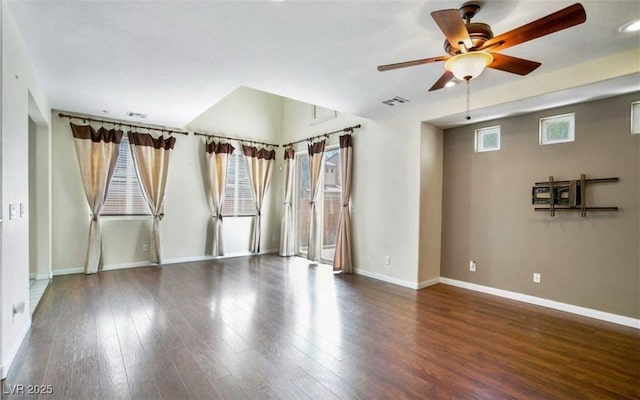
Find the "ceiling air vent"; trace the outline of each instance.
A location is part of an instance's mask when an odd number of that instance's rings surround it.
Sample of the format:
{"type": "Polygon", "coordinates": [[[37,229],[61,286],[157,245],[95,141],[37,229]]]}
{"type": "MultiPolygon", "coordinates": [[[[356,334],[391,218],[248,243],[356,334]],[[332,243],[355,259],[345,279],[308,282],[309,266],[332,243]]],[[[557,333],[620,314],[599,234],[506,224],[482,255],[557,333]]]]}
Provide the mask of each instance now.
{"type": "Polygon", "coordinates": [[[396,96],[392,98],[387,100],[382,101],[382,103],[387,105],[389,106],[393,106],[397,103],[401,104],[410,102],[408,100],[398,96],[396,96]]]}
{"type": "Polygon", "coordinates": [[[126,116],[129,117],[144,119],[149,115],[147,114],[140,113],[134,112],[130,112],[130,111],[126,113],[126,116]]]}

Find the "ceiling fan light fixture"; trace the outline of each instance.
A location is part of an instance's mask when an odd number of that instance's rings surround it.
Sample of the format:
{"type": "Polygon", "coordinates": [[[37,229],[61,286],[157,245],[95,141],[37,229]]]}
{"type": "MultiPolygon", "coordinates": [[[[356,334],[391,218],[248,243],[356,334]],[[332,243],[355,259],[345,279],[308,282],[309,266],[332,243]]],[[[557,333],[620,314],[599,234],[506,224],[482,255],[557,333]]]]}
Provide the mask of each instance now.
{"type": "Polygon", "coordinates": [[[619,28],[619,31],[623,33],[635,32],[640,31],[640,20],[635,20],[625,24],[619,28]]]}
{"type": "Polygon", "coordinates": [[[447,82],[444,86],[445,88],[449,88],[457,85],[457,82],[453,80],[451,80],[447,82]]]}
{"type": "Polygon", "coordinates": [[[483,51],[473,51],[459,54],[449,59],[445,64],[445,70],[452,72],[457,79],[468,81],[475,78],[481,74],[487,66],[493,62],[493,57],[490,53],[483,51]]]}

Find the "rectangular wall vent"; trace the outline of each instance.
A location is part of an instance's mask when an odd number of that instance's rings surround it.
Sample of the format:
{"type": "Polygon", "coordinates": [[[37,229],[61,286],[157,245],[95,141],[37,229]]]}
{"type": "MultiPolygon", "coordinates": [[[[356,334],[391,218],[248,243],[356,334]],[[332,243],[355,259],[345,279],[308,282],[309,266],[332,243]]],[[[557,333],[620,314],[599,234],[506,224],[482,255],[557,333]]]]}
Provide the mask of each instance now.
{"type": "Polygon", "coordinates": [[[396,96],[392,98],[387,100],[382,101],[382,103],[387,105],[389,106],[393,106],[397,103],[401,104],[410,102],[408,100],[398,96],[396,96]]]}
{"type": "Polygon", "coordinates": [[[142,119],[146,118],[148,114],[139,113],[135,112],[127,112],[126,115],[128,117],[138,118],[142,119]]]}

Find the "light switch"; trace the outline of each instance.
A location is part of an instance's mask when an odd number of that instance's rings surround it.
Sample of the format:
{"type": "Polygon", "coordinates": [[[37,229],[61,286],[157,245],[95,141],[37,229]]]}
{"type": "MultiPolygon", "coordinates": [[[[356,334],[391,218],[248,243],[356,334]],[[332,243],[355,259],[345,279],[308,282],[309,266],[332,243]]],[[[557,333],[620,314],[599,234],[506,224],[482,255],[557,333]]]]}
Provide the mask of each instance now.
{"type": "Polygon", "coordinates": [[[17,216],[17,214],[15,204],[11,203],[9,203],[9,220],[15,219],[17,216]]]}
{"type": "Polygon", "coordinates": [[[19,208],[19,212],[20,218],[23,218],[25,215],[25,205],[24,203],[20,203],[19,208]]]}

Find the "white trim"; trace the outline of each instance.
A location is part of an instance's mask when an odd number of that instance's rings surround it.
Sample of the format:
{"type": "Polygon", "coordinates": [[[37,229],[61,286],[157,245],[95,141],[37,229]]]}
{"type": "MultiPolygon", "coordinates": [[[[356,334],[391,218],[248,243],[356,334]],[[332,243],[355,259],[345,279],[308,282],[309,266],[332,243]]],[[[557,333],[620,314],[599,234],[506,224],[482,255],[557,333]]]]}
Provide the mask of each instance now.
{"type": "Polygon", "coordinates": [[[49,279],[50,277],[50,273],[46,272],[48,273],[43,274],[31,273],[29,275],[29,279],[32,280],[42,280],[49,279]]]}
{"type": "Polygon", "coordinates": [[[264,250],[257,253],[247,251],[243,252],[239,252],[227,254],[222,256],[214,256],[208,255],[202,256],[182,257],[163,260],[163,264],[171,264],[192,262],[203,261],[207,261],[211,260],[232,258],[256,255],[277,254],[279,250],[277,249],[267,249],[269,250],[264,250]]]}
{"type": "Polygon", "coordinates": [[[82,267],[72,267],[74,268],[70,268],[56,269],[52,271],[53,276],[57,276],[75,274],[84,273],[84,268],[82,267]]]}
{"type": "Polygon", "coordinates": [[[566,114],[556,115],[547,117],[543,117],[539,119],[539,145],[550,145],[564,143],[575,142],[575,113],[568,113],[566,114]],[[566,139],[549,139],[547,135],[547,125],[554,120],[558,122],[568,122],[569,124],[566,139]]]}
{"type": "Polygon", "coordinates": [[[417,288],[417,289],[421,289],[440,283],[440,278],[438,277],[430,279],[418,283],[417,288]]]}
{"type": "MultiPolygon", "coordinates": [[[[139,262],[131,263],[113,264],[105,265],[100,271],[105,271],[122,269],[142,267],[148,266],[152,266],[157,265],[148,261],[143,261],[139,262]]],[[[53,270],[52,276],[58,276],[74,274],[84,274],[85,270],[84,267],[75,267],[69,268],[59,269],[53,270]]]]}
{"type": "Polygon", "coordinates": [[[13,362],[31,326],[32,321],[30,316],[28,316],[27,322],[24,327],[17,341],[15,346],[9,354],[9,357],[5,360],[7,364],[3,364],[1,371],[1,379],[6,379],[9,368],[10,369],[13,362]]]}
{"type": "Polygon", "coordinates": [[[605,321],[638,329],[640,329],[640,319],[633,318],[579,306],[569,304],[525,294],[490,287],[468,282],[442,277],[439,279],[441,283],[497,296],[540,306],[592,318],[605,321]]]}
{"type": "Polygon", "coordinates": [[[636,101],[631,103],[631,118],[630,133],[633,134],[640,134],[640,101],[636,101]]]}
{"type": "Polygon", "coordinates": [[[116,264],[112,264],[104,265],[102,269],[104,271],[123,269],[132,268],[145,267],[150,266],[154,266],[158,265],[149,261],[138,261],[140,262],[126,263],[116,264]]]}
{"type": "Polygon", "coordinates": [[[476,129],[474,137],[474,151],[477,153],[495,151],[500,151],[501,135],[501,125],[496,125],[498,126],[493,126],[484,128],[476,129]],[[497,134],[497,144],[495,148],[484,147],[484,136],[488,134],[497,134]],[[478,139],[482,138],[482,140],[478,139]]]}
{"type": "Polygon", "coordinates": [[[354,269],[355,274],[361,275],[372,278],[378,280],[390,283],[409,288],[414,289],[419,289],[419,284],[417,283],[403,280],[372,272],[360,269],[354,269]]]}
{"type": "MultiPolygon", "coordinates": [[[[232,253],[227,255],[214,257],[209,255],[203,256],[182,257],[180,258],[167,259],[163,261],[163,265],[191,262],[204,261],[256,255],[277,254],[279,249],[268,249],[258,253],[248,252],[242,252],[232,253]]],[[[140,262],[105,265],[101,271],[117,270],[122,269],[143,267],[150,266],[160,266],[149,261],[140,261],[140,262]]],[[[53,270],[53,276],[57,276],[75,274],[80,274],[84,273],[84,267],[75,267],[71,268],[57,269],[53,270]]]]}

